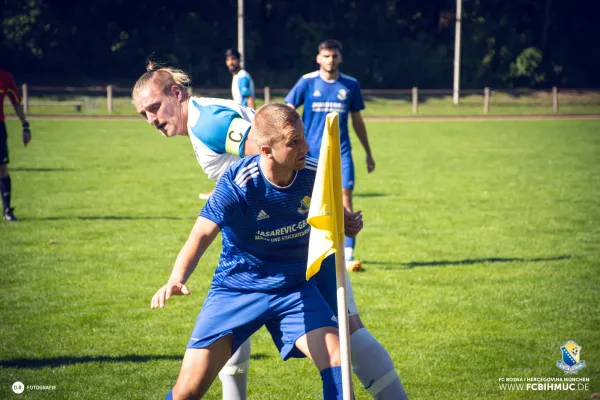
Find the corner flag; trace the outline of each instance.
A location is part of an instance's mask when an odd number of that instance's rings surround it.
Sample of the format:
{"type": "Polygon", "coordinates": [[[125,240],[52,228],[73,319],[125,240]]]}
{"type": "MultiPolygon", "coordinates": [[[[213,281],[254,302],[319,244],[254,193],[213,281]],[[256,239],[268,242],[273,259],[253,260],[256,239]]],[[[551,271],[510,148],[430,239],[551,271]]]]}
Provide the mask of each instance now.
{"type": "Polygon", "coordinates": [[[353,400],[348,317],[347,285],[346,281],[347,275],[344,262],[344,213],[342,191],[339,121],[339,113],[333,112],[327,115],[316,174],[307,221],[311,226],[306,277],[307,280],[319,271],[322,261],[328,256],[335,253],[336,265],[336,290],[342,376],[343,400],[353,400]]]}
{"type": "Polygon", "coordinates": [[[321,263],[326,257],[335,252],[343,242],[344,225],[343,220],[344,216],[342,196],[339,117],[335,111],[327,115],[320,152],[318,166],[307,220],[311,227],[306,277],[307,281],[320,270],[321,263]]]}

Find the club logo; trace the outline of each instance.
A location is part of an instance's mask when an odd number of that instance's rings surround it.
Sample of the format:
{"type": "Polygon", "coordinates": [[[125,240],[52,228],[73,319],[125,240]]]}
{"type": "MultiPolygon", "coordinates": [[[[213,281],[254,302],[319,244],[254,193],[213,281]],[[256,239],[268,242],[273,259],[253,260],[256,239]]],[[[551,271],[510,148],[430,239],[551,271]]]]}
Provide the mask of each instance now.
{"type": "Polygon", "coordinates": [[[341,101],[342,101],[346,100],[347,96],[347,91],[345,89],[341,89],[338,91],[337,98],[341,101]]]}
{"type": "Polygon", "coordinates": [[[309,211],[311,199],[309,196],[305,196],[300,202],[300,206],[297,210],[299,213],[304,215],[308,213],[309,211]]]}
{"type": "Polygon", "coordinates": [[[580,360],[580,355],[582,347],[573,341],[569,340],[560,348],[562,353],[562,360],[557,360],[556,366],[563,371],[568,374],[574,374],[586,366],[585,360],[580,360]]]}

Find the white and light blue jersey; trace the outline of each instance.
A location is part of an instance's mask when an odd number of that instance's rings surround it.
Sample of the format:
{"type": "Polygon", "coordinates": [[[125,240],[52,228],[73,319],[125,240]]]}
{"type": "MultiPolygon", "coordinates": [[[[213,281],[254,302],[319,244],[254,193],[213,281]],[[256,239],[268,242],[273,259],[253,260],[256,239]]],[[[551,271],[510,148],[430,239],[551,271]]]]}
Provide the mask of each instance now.
{"type": "Polygon", "coordinates": [[[222,233],[222,250],[219,263],[214,275],[212,283],[213,287],[224,287],[238,290],[271,291],[293,286],[305,282],[310,227],[307,220],[317,164],[315,159],[307,158],[305,168],[297,172],[291,184],[285,187],[276,186],[265,178],[260,167],[260,155],[245,157],[229,168],[222,177],[199,215],[218,224],[222,233]]]}
{"type": "Polygon", "coordinates": [[[237,104],[231,100],[193,97],[189,99],[188,110],[188,135],[192,143],[197,159],[203,170],[207,174],[209,179],[218,180],[229,166],[238,161],[243,155],[244,144],[250,129],[251,122],[254,117],[254,110],[237,104]]]}
{"type": "Polygon", "coordinates": [[[255,93],[253,80],[248,72],[242,69],[237,74],[233,75],[232,84],[232,95],[235,102],[244,106],[248,106],[247,96],[255,97],[255,93]]]}
{"type": "Polygon", "coordinates": [[[309,156],[318,158],[327,114],[334,111],[338,112],[340,117],[340,138],[342,154],[350,154],[351,148],[348,126],[348,117],[350,112],[357,112],[365,108],[358,81],[350,76],[340,73],[338,79],[334,81],[326,81],[320,75],[319,70],[305,75],[298,81],[285,98],[285,102],[291,104],[297,108],[304,104],[303,118],[306,138],[309,148],[309,156]]]}

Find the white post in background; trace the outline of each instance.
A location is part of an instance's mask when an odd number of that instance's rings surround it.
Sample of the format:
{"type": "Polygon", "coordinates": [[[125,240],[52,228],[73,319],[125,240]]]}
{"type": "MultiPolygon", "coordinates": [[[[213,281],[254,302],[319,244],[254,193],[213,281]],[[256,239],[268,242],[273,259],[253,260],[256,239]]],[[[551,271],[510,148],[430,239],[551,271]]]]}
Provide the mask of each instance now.
{"type": "Polygon", "coordinates": [[[107,85],[107,105],[108,113],[112,113],[113,111],[113,86],[111,85],[107,85]]]}
{"type": "Polygon", "coordinates": [[[187,89],[187,91],[189,95],[189,96],[193,96],[193,89],[190,85],[187,89]]]}
{"type": "Polygon", "coordinates": [[[484,112],[486,115],[489,111],[490,90],[489,88],[490,87],[485,87],[484,90],[484,112]]]}
{"type": "Polygon", "coordinates": [[[461,29],[462,7],[462,0],[457,0],[456,13],[455,36],[455,43],[454,66],[454,73],[453,96],[453,103],[458,106],[459,103],[459,92],[460,70],[460,59],[461,37],[461,29]]]}
{"type": "Polygon", "coordinates": [[[29,102],[28,87],[26,83],[25,83],[23,84],[22,85],[22,98],[24,113],[27,114],[29,113],[29,102]]]}
{"type": "Polygon", "coordinates": [[[558,112],[559,107],[558,104],[558,88],[555,86],[554,85],[552,89],[553,107],[553,113],[557,114],[558,112]]]}
{"type": "Polygon", "coordinates": [[[269,86],[265,86],[264,91],[264,100],[265,104],[270,104],[271,102],[271,97],[270,88],[269,86]]]}
{"type": "Polygon", "coordinates": [[[238,50],[241,56],[240,65],[243,70],[245,68],[244,45],[244,0],[238,0],[238,50]]]}
{"type": "Polygon", "coordinates": [[[413,114],[417,114],[418,112],[418,89],[417,87],[413,87],[412,90],[412,112],[413,114]]]}

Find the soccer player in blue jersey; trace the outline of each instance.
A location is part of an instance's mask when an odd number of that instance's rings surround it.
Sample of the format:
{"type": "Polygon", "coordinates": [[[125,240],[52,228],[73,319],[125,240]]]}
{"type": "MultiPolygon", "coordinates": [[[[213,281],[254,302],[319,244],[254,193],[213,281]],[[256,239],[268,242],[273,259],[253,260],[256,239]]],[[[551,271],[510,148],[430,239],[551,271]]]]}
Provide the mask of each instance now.
{"type": "MultiPolygon", "coordinates": [[[[375,167],[375,162],[370,149],[366,128],[360,112],[365,108],[358,81],[351,77],[340,72],[339,67],[342,61],[342,44],[335,40],[326,40],[319,44],[316,60],[319,65],[319,70],[305,75],[299,80],[285,98],[285,102],[295,109],[304,104],[303,118],[309,150],[309,156],[318,158],[327,113],[337,111],[340,116],[340,124],[342,167],[343,202],[346,209],[353,210],[352,195],[355,184],[355,177],[348,126],[348,117],[351,117],[353,127],[366,153],[367,172],[371,173],[375,167]]],[[[355,238],[345,237],[346,268],[350,271],[361,271],[361,265],[359,261],[354,259],[355,238]]]]}
{"type": "MultiPolygon", "coordinates": [[[[222,235],[222,252],[211,286],[190,338],[177,383],[167,398],[201,398],[207,391],[219,372],[239,346],[263,325],[267,327],[283,359],[307,356],[314,362],[323,379],[323,399],[342,399],[341,373],[337,324],[334,314],[312,280],[305,280],[310,227],[307,222],[308,208],[302,206],[309,202],[315,179],[316,161],[306,157],[307,149],[302,121],[295,111],[283,104],[265,105],[258,111],[252,124],[253,138],[261,154],[242,159],[226,171],[198,218],[187,241],[178,256],[169,280],[152,298],[151,308],[162,307],[172,295],[187,295],[191,292],[185,285],[205,251],[220,231],[222,235]]],[[[346,219],[346,234],[355,235],[362,226],[362,219],[357,212],[346,219]]]]}
{"type": "MultiPolygon", "coordinates": [[[[250,128],[250,122],[254,116],[254,111],[236,104],[230,100],[200,98],[190,96],[186,89],[190,78],[181,70],[150,64],[147,72],[140,77],[133,90],[133,100],[137,110],[144,118],[166,137],[181,135],[190,137],[199,163],[210,178],[216,180],[234,163],[241,157],[259,153],[250,128]]],[[[350,282],[348,281],[348,305],[353,371],[376,400],[394,400],[407,398],[390,357],[386,350],[364,326],[360,318],[350,282]]],[[[219,375],[223,385],[223,399],[228,400],[245,400],[250,352],[250,341],[246,341],[232,357],[219,375]]],[[[332,256],[325,260],[320,272],[314,277],[320,290],[332,309],[337,309],[336,297],[334,261],[332,256]]]]}

